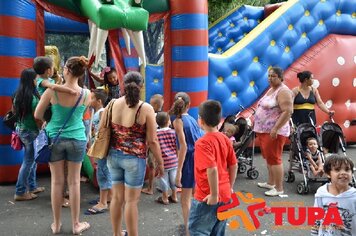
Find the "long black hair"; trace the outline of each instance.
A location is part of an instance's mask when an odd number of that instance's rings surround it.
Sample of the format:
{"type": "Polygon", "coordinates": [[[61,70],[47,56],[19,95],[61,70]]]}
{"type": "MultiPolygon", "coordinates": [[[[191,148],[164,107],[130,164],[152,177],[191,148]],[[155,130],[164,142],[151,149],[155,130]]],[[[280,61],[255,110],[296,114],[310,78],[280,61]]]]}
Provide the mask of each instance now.
{"type": "Polygon", "coordinates": [[[29,114],[32,114],[32,103],[33,95],[35,95],[35,84],[36,72],[31,68],[27,68],[29,69],[24,69],[21,74],[20,81],[19,85],[15,93],[14,98],[14,107],[15,113],[17,116],[19,120],[21,120],[26,116],[29,114]]]}

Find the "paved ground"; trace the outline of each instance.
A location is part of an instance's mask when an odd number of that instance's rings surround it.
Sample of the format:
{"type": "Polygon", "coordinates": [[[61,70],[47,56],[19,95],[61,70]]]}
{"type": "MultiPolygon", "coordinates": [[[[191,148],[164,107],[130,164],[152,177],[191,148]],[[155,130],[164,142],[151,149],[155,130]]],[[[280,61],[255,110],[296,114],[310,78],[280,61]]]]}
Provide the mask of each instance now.
{"type": "MultiPolygon", "coordinates": [[[[0,235],[9,236],[15,235],[22,236],[34,236],[51,235],[50,226],[52,219],[50,200],[50,176],[39,176],[38,181],[40,186],[46,186],[46,191],[40,194],[39,198],[26,202],[13,202],[14,185],[0,186],[0,235]]],[[[142,195],[139,207],[139,234],[145,236],[176,236],[182,234],[182,220],[180,206],[179,204],[173,204],[166,206],[155,203],[154,199],[158,197],[160,193],[156,192],[154,196],[142,195]]],[[[279,197],[269,198],[265,197],[263,193],[264,191],[256,186],[257,182],[266,180],[266,175],[265,164],[260,155],[258,153],[255,157],[256,165],[260,175],[258,179],[254,180],[248,179],[245,174],[239,174],[236,184],[234,187],[235,191],[240,191],[244,193],[253,193],[255,198],[264,198],[268,206],[295,206],[299,205],[312,206],[314,198],[314,193],[319,184],[312,185],[311,193],[304,195],[300,195],[296,193],[296,187],[301,178],[300,174],[296,173],[296,183],[285,183],[285,191],[288,197],[284,198],[279,197]]],[[[262,225],[255,231],[247,231],[240,217],[236,216],[229,219],[229,225],[233,224],[233,221],[240,222],[240,228],[233,230],[227,226],[226,235],[252,236],[256,235],[290,236],[291,235],[299,236],[304,235],[309,235],[309,230],[301,227],[291,229],[287,221],[286,215],[283,216],[283,228],[276,229],[274,225],[274,214],[266,214],[260,217],[255,210],[258,219],[262,225]]],[[[81,219],[90,222],[91,226],[90,230],[84,233],[84,235],[112,235],[109,213],[91,216],[84,215],[84,212],[89,206],[88,202],[97,197],[97,190],[88,183],[82,183],[81,188],[81,219]]],[[[71,235],[70,218],[70,209],[63,209],[62,216],[63,222],[62,235],[71,235]]],[[[356,147],[352,146],[347,149],[347,154],[355,160],[356,152],[356,147]]],[[[246,204],[241,203],[241,205],[233,209],[243,209],[246,214],[246,204]]],[[[288,166],[287,157],[287,151],[284,154],[284,165],[288,166]]]]}

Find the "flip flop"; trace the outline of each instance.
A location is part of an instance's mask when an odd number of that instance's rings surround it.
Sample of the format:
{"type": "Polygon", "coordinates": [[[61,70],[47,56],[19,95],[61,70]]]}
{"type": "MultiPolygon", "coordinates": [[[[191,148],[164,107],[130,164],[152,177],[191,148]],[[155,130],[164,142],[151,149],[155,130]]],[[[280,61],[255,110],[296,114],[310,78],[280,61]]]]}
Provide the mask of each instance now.
{"type": "Polygon", "coordinates": [[[151,192],[148,191],[148,188],[143,188],[141,191],[141,192],[146,194],[149,195],[153,195],[153,191],[151,192]]]}
{"type": "Polygon", "coordinates": [[[100,200],[100,198],[96,198],[98,199],[94,199],[88,202],[88,204],[92,205],[96,205],[100,200]]]}
{"type": "Polygon", "coordinates": [[[128,232],[126,230],[122,230],[121,233],[121,235],[126,236],[128,236],[128,232]]]}
{"type": "Polygon", "coordinates": [[[104,213],[109,210],[107,209],[109,208],[98,209],[100,208],[93,207],[88,209],[87,209],[84,214],[87,215],[94,215],[104,213]]]}
{"type": "Polygon", "coordinates": [[[70,204],[69,199],[65,198],[63,200],[62,207],[66,208],[70,207],[70,204]]]}
{"type": "Polygon", "coordinates": [[[169,201],[165,202],[165,200],[164,202],[162,197],[158,197],[155,201],[158,203],[165,205],[169,205],[169,201]]]}
{"type": "Polygon", "coordinates": [[[169,196],[168,198],[169,202],[174,203],[178,203],[178,199],[173,199],[172,196],[169,196]]]}
{"type": "Polygon", "coordinates": [[[75,231],[73,231],[74,236],[75,235],[78,235],[85,231],[86,229],[87,231],[90,227],[90,224],[87,222],[81,222],[79,223],[81,227],[75,231]]]}

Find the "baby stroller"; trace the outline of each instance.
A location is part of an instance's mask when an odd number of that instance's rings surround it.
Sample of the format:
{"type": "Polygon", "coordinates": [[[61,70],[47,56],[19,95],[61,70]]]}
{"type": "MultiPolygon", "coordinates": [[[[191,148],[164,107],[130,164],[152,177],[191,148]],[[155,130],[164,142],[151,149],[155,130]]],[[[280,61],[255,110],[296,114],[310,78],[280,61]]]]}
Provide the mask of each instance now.
{"type": "MultiPolygon", "coordinates": [[[[330,118],[330,122],[326,122],[321,126],[320,135],[322,143],[322,147],[325,151],[327,153],[339,153],[340,148],[343,154],[343,155],[347,156],[345,147],[346,143],[342,129],[337,123],[336,124],[331,116],[330,118]]],[[[356,188],[356,180],[354,174],[352,177],[352,181],[351,185],[356,188]]]]}
{"type": "Polygon", "coordinates": [[[305,194],[309,192],[309,186],[310,182],[317,182],[324,183],[328,181],[326,177],[317,177],[313,176],[312,172],[309,166],[309,162],[305,154],[307,143],[307,139],[312,137],[316,139],[318,144],[318,150],[322,160],[324,163],[324,158],[322,149],[322,145],[320,145],[320,141],[315,127],[311,124],[307,123],[303,123],[298,126],[291,135],[291,147],[289,159],[289,170],[285,174],[285,181],[290,183],[295,181],[295,176],[293,171],[297,171],[301,173],[303,177],[303,181],[297,185],[297,192],[300,194],[305,194]]]}
{"type": "Polygon", "coordinates": [[[245,173],[247,170],[247,176],[251,179],[258,179],[259,173],[255,168],[253,164],[254,151],[255,145],[255,134],[253,130],[251,125],[250,118],[254,114],[255,110],[251,108],[252,112],[251,115],[246,118],[238,115],[245,109],[241,106],[241,110],[236,116],[234,115],[227,116],[222,125],[219,131],[223,131],[225,122],[227,122],[236,125],[239,129],[239,131],[235,133],[234,137],[238,145],[235,149],[236,158],[238,159],[238,173],[245,173]]]}

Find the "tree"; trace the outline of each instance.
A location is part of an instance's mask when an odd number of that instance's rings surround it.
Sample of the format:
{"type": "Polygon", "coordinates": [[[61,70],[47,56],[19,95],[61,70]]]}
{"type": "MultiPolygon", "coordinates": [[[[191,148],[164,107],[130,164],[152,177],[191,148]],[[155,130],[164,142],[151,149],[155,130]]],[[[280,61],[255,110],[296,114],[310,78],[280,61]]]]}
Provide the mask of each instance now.
{"type": "Polygon", "coordinates": [[[269,3],[271,1],[269,0],[208,0],[209,15],[208,18],[209,24],[213,23],[221,17],[225,15],[225,14],[233,9],[243,5],[259,6],[263,6],[269,3]]]}
{"type": "Polygon", "coordinates": [[[149,64],[157,64],[160,60],[163,54],[164,49],[163,46],[164,42],[164,38],[163,29],[164,23],[163,19],[153,23],[149,23],[147,31],[143,32],[145,50],[146,54],[146,57],[149,64]]]}

